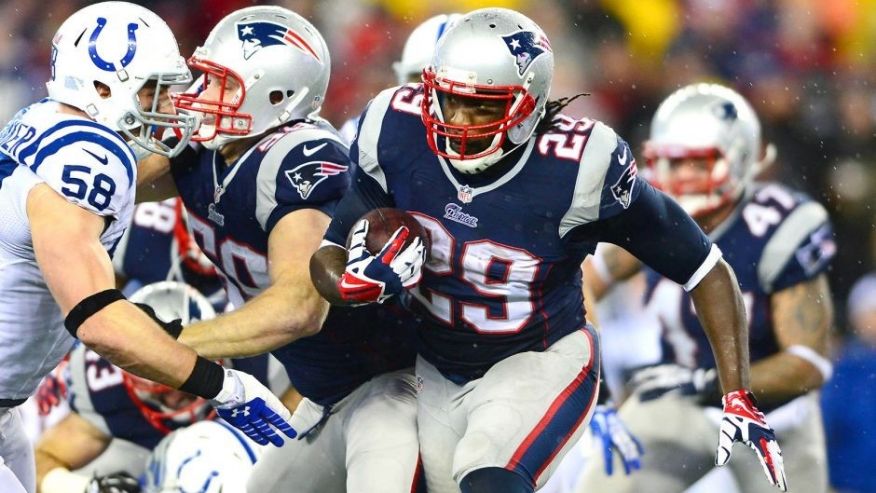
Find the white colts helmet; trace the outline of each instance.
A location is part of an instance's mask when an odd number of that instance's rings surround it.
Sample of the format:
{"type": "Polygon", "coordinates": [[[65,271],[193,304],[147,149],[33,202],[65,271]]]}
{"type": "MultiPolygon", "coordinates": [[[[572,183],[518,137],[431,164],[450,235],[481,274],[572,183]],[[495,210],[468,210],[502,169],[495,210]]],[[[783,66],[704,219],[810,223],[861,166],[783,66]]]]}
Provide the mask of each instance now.
{"type": "Polygon", "coordinates": [[[111,1],[90,5],[73,14],[61,26],[53,38],[52,75],[46,85],[50,99],[81,109],[94,120],[122,133],[137,145],[151,152],[172,156],[184,149],[196,123],[193,116],[159,112],[159,92],[172,85],[191,83],[191,74],[179,52],[175,37],[162,19],[145,7],[125,2],[111,1]],[[151,108],[142,108],[137,92],[147,84],[155,84],[155,95],[151,108]],[[161,132],[168,128],[173,129],[181,139],[172,149],[160,141],[161,132]],[[101,97],[96,87],[97,82],[106,85],[110,91],[110,97],[101,97]]]}
{"type": "Polygon", "coordinates": [[[415,28],[409,36],[404,46],[401,59],[393,63],[393,67],[399,86],[411,82],[419,82],[424,68],[431,63],[437,42],[441,37],[462,15],[454,13],[452,14],[440,14],[428,19],[415,28]]]}
{"type": "Polygon", "coordinates": [[[246,484],[254,464],[263,454],[262,448],[229,426],[215,421],[202,421],[173,433],[164,438],[153,451],[147,463],[144,488],[144,493],[246,493],[246,484]]]}
{"type": "Polygon", "coordinates": [[[213,319],[216,315],[215,310],[207,298],[195,288],[185,283],[174,281],[163,281],[145,285],[132,294],[128,299],[134,303],[143,303],[152,307],[158,317],[164,321],[180,319],[184,325],[197,321],[213,319]]]}
{"type": "Polygon", "coordinates": [[[552,80],[554,63],[553,54],[547,37],[538,25],[524,15],[508,9],[488,8],[474,11],[460,18],[440,39],[431,65],[425,69],[423,76],[425,91],[422,108],[422,114],[430,147],[437,155],[447,158],[456,169],[464,173],[479,173],[496,162],[513,147],[519,146],[529,139],[543,116],[552,80]],[[484,125],[452,125],[444,121],[440,104],[442,97],[449,94],[476,100],[505,101],[505,114],[501,120],[484,125]],[[491,139],[487,149],[468,153],[469,141],[491,139]],[[511,146],[504,147],[507,140],[511,146]]]}
{"type": "Polygon", "coordinates": [[[645,144],[644,154],[649,166],[650,179],[656,186],[675,198],[689,215],[698,216],[709,213],[737,199],[766,163],[761,160],[761,128],[757,115],[746,100],[734,90],[715,84],[698,83],[686,86],[673,93],[661,103],[652,121],[649,140],[645,144]],[[685,158],[710,159],[710,171],[708,179],[697,183],[682,182],[672,178],[671,161],[685,158]]]}
{"type": "Polygon", "coordinates": [[[323,37],[311,23],[292,11],[276,6],[256,6],[238,10],[227,16],[216,25],[203,45],[197,49],[189,61],[191,67],[204,73],[186,93],[175,97],[175,105],[180,109],[201,113],[204,117],[192,140],[200,142],[209,149],[215,149],[233,140],[259,135],[289,121],[317,116],[325,97],[330,73],[330,56],[323,37]],[[205,88],[206,78],[209,74],[222,90],[219,99],[207,100],[197,97],[205,88]],[[228,79],[234,79],[241,88],[229,98],[225,98],[224,89],[228,79]]]}

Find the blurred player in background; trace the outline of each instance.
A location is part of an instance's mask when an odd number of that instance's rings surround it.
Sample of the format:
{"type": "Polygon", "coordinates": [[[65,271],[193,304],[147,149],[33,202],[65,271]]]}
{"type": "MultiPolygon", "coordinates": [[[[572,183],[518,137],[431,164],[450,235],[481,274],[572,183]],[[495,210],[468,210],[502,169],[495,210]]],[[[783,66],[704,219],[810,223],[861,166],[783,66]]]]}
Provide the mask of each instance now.
{"type": "MultiPolygon", "coordinates": [[[[646,150],[651,181],[675,198],[722,249],[728,262],[735,270],[748,316],[752,390],[780,435],[789,477],[807,491],[820,492],[827,489],[825,442],[816,390],[831,377],[832,368],[825,351],[834,314],[825,272],[836,250],[826,209],[806,196],[779,184],[752,182],[765,163],[758,117],[742,96],[725,87],[712,84],[695,84],[682,88],[664,100],[654,117],[646,150]]],[[[589,464],[577,491],[656,492],[679,492],[714,468],[712,445],[720,425],[720,393],[713,355],[688,294],[655,271],[647,269],[646,309],[655,314],[661,326],[661,363],[638,371],[632,379],[633,394],[621,408],[620,416],[646,448],[641,471],[628,477],[607,477],[597,464],[589,464]]],[[[600,275],[589,275],[598,297],[616,280],[624,280],[643,268],[639,261],[616,247],[602,250],[600,275]]],[[[768,485],[752,474],[753,457],[743,456],[731,467],[742,492],[769,491],[768,485]]]]}
{"type": "Polygon", "coordinates": [[[223,312],[228,300],[222,282],[214,266],[198,247],[186,219],[186,213],[181,201],[177,197],[162,201],[139,203],[135,208],[131,225],[122,237],[113,254],[113,265],[123,293],[131,293],[145,285],[167,280],[186,283],[208,298],[217,312],[223,312]]]}
{"type": "Polygon", "coordinates": [[[260,396],[267,403],[256,419],[267,416],[280,426],[289,413],[254,379],[201,358],[166,334],[175,329],[128,302],[115,287],[109,253],[129,223],[133,209],[137,161],[132,147],[171,156],[186,144],[194,120],[176,114],[168,102],[167,87],[192,80],[191,75],[179,53],[176,41],[166,24],[150,10],[126,2],[106,2],[85,7],[66,19],[53,38],[52,74],[47,86],[49,97],[20,111],[0,134],[0,207],[5,216],[0,248],[3,304],[0,311],[0,420],[0,491],[14,493],[35,491],[33,452],[23,433],[15,407],[24,402],[70,349],[76,337],[123,368],[229,407],[250,403],[260,396]],[[155,140],[156,131],[172,127],[182,135],[174,148],[155,140]]]}
{"type": "Polygon", "coordinates": [[[410,491],[417,478],[418,449],[415,420],[413,328],[401,323],[401,308],[329,309],[310,281],[307,261],[317,248],[337,202],[349,186],[347,149],[333,128],[318,117],[330,74],[330,57],[321,35],[309,22],[287,9],[266,6],[241,9],[221,20],[190,60],[192,67],[204,73],[191,90],[176,99],[178,107],[201,115],[201,125],[192,139],[199,144],[167,163],[170,180],[156,186],[178,191],[186,207],[196,241],[225,279],[233,310],[209,321],[188,325],[179,339],[209,358],[255,355],[271,351],[284,365],[294,386],[305,398],[295,411],[294,426],[301,440],[267,453],[250,478],[249,491],[377,492],[410,491]]]}
{"type": "MultiPolygon", "coordinates": [[[[151,454],[146,465],[146,474],[142,482],[144,493],[244,493],[246,484],[256,463],[266,451],[266,447],[257,445],[246,439],[238,431],[221,421],[202,421],[191,426],[175,431],[162,440],[151,454]]],[[[293,484],[288,491],[296,491],[293,484]]]]}
{"type": "Polygon", "coordinates": [[[386,90],[371,101],[350,154],[358,166],[352,189],[341,200],[322,247],[312,259],[311,272],[321,293],[334,304],[380,302],[415,285],[412,309],[425,318],[418,331],[418,429],[429,492],[531,492],[542,486],[585,428],[595,404],[599,371],[599,341],[584,315],[580,264],[600,240],[620,244],[691,291],[717,354],[725,396],[724,422],[736,429],[720,440],[719,460],[727,461],[733,441],[757,445],[770,482],[784,485],[780,453],[772,431],[756,408],[749,393],[747,340],[742,300],[731,269],[701,230],[673,201],[636,177],[635,161],[627,144],[605,125],[591,120],[577,121],[557,115],[569,100],[547,102],[554,70],[552,49],[543,31],[526,16],[506,9],[482,9],[463,16],[440,38],[432,65],[424,71],[424,84],[386,90]],[[402,227],[376,256],[363,248],[369,222],[357,221],[368,209],[394,207],[413,212],[431,234],[431,258],[421,273],[424,259],[415,255],[417,242],[401,250],[395,243],[411,233],[402,227]],[[348,250],[343,246],[350,230],[354,238],[348,250]]]}
{"type": "MultiPolygon", "coordinates": [[[[405,44],[400,60],[394,62],[392,68],[396,75],[398,85],[421,82],[422,70],[430,63],[437,42],[443,34],[460,16],[460,14],[439,14],[428,19],[416,27],[409,36],[405,44]]],[[[340,129],[340,134],[346,143],[351,143],[355,138],[359,124],[359,115],[347,121],[340,129]]]]}
{"type": "MultiPolygon", "coordinates": [[[[151,382],[124,371],[81,344],[75,347],[63,368],[63,384],[72,412],[43,435],[36,447],[37,479],[40,493],[86,492],[93,475],[107,476],[123,474],[135,478],[145,471],[145,462],[150,452],[167,433],[216,414],[204,399],[151,382]]],[[[159,317],[170,320],[179,319],[185,323],[214,317],[215,313],[207,299],[190,286],[174,282],[162,282],[163,286],[148,285],[130,296],[132,302],[144,302],[155,308],[159,317]]],[[[255,375],[262,381],[267,381],[267,375],[255,375]]],[[[102,477],[95,480],[97,484],[107,480],[102,477]]]]}

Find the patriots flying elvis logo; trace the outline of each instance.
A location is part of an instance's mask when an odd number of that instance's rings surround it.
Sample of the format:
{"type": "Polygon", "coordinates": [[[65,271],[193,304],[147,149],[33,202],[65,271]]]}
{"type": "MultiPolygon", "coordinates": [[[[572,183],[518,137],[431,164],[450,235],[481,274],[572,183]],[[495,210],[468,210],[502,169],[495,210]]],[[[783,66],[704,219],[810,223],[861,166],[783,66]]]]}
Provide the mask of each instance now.
{"type": "Polygon", "coordinates": [[[550,52],[551,48],[546,38],[531,31],[519,31],[502,37],[512,56],[514,56],[518,69],[518,75],[522,77],[526,70],[536,58],[546,52],[550,52]]]}
{"type": "Polygon", "coordinates": [[[285,174],[303,200],[306,200],[317,186],[328,177],[343,173],[348,170],[348,166],[329,162],[317,161],[312,161],[298,166],[291,170],[286,171],[285,174]]]}
{"type": "Polygon", "coordinates": [[[254,21],[252,22],[241,22],[236,24],[238,36],[242,43],[243,55],[247,60],[256,52],[262,48],[277,45],[290,45],[311,56],[321,63],[321,59],[311,45],[300,35],[294,31],[282,25],[264,21],[254,21]]]}

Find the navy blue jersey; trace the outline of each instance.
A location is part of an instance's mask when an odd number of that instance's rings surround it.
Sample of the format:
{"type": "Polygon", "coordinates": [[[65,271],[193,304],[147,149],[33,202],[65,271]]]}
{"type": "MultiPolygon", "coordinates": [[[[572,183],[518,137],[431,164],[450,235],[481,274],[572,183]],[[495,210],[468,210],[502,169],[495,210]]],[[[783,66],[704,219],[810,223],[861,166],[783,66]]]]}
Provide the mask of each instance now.
{"type": "MultiPolygon", "coordinates": [[[[270,286],[267,261],[268,238],[273,227],[285,215],[300,209],[317,209],[331,216],[338,201],[350,185],[348,150],[334,132],[314,124],[302,122],[282,128],[267,136],[247,151],[232,166],[227,166],[220,153],[202,148],[174,159],[172,170],[177,187],[187,209],[197,243],[225,277],[231,303],[238,307],[270,286]]],[[[361,309],[332,308],[320,332],[316,335],[296,341],[272,352],[285,367],[294,386],[302,395],[320,404],[334,403],[375,375],[411,366],[413,361],[412,329],[400,323],[393,307],[366,307],[361,309]]]]}
{"type": "Polygon", "coordinates": [[[181,214],[177,211],[177,197],[159,202],[150,202],[138,204],[135,208],[132,223],[123,236],[113,255],[114,268],[117,274],[126,278],[127,282],[123,291],[129,295],[144,285],[167,280],[173,280],[189,284],[203,294],[210,300],[217,312],[223,312],[227,301],[221,279],[215,271],[210,272],[206,266],[191,267],[189,262],[184,259],[185,252],[181,251],[180,228],[187,233],[181,214]]]}
{"type": "MultiPolygon", "coordinates": [[[[68,391],[67,398],[72,410],[93,425],[102,431],[105,435],[126,440],[148,449],[153,449],[168,432],[190,424],[190,421],[162,420],[167,430],[162,430],[150,423],[141,410],[140,405],[131,396],[125,385],[122,370],[82,344],[78,344],[71,352],[69,362],[65,367],[64,374],[68,391]]],[[[234,367],[251,374],[261,382],[267,385],[269,380],[268,360],[267,355],[245,359],[243,365],[234,367]]]]}
{"type": "MultiPolygon", "coordinates": [[[[758,184],[750,188],[733,213],[709,236],[724,251],[724,258],[734,270],[739,283],[748,318],[750,355],[753,362],[774,354],[779,350],[772,323],[770,299],[771,294],[815,277],[826,270],[836,250],[828,215],[824,208],[804,195],[777,184],[758,184]]],[[[696,316],[690,295],[652,270],[647,270],[646,308],[656,314],[660,322],[663,362],[672,362],[691,367],[715,368],[715,361],[705,333],[696,316]]]]}
{"type": "Polygon", "coordinates": [[[358,136],[351,150],[351,158],[358,163],[353,188],[339,206],[325,239],[341,245],[356,219],[375,207],[398,207],[414,214],[431,236],[431,250],[422,281],[413,291],[412,310],[426,320],[419,332],[419,352],[447,376],[457,381],[480,377],[494,363],[521,351],[542,350],[585,324],[579,265],[599,241],[611,241],[630,249],[678,282],[689,283],[705,262],[717,260],[705,235],[676,205],[637,177],[635,161],[627,144],[604,124],[591,120],[574,120],[562,117],[555,130],[532,138],[485,172],[474,175],[459,174],[448,162],[429,151],[419,111],[422,89],[418,83],[384,91],[372,101],[361,120],[358,136]]]}

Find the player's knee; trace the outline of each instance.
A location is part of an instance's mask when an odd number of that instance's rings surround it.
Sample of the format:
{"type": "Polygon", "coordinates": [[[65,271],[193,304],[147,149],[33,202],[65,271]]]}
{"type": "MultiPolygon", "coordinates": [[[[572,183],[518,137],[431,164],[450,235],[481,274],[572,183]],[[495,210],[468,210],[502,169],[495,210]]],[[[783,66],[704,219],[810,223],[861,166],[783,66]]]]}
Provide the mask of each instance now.
{"type": "Polygon", "coordinates": [[[488,467],[474,470],[464,476],[460,483],[460,488],[463,493],[530,493],[534,492],[534,486],[525,478],[518,474],[503,468],[495,467],[488,467]]]}

